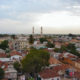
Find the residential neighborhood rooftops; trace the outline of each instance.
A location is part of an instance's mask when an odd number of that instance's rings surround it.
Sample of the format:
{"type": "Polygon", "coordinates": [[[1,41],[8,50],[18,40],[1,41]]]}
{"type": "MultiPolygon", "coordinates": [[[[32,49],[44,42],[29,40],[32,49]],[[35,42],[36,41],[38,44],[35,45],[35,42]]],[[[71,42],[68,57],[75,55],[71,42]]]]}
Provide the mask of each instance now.
{"type": "Polygon", "coordinates": [[[49,63],[52,64],[61,64],[61,62],[55,58],[51,57],[50,56],[49,63]]]}
{"type": "Polygon", "coordinates": [[[64,71],[69,68],[73,68],[72,67],[66,64],[62,64],[60,65],[54,66],[50,68],[47,68],[43,70],[39,73],[40,77],[44,79],[47,78],[51,78],[60,76],[59,71],[64,71]]]}
{"type": "Polygon", "coordinates": [[[2,53],[0,53],[0,58],[6,58],[8,56],[6,54],[2,53]]]}
{"type": "Polygon", "coordinates": [[[18,55],[22,56],[21,53],[15,50],[13,50],[10,54],[11,56],[18,55]]]}

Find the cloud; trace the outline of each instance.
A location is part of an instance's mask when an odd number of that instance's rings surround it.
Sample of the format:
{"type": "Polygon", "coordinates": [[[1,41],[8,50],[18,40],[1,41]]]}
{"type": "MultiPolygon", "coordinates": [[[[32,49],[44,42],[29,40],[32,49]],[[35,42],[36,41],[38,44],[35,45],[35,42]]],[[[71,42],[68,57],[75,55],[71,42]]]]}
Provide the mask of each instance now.
{"type": "Polygon", "coordinates": [[[52,33],[54,32],[51,30],[55,29],[56,32],[59,32],[60,29],[60,32],[67,32],[71,30],[71,32],[80,32],[76,29],[76,25],[79,30],[80,22],[80,1],[78,0],[1,0],[0,3],[0,26],[1,30],[0,32],[7,32],[24,33],[31,33],[32,31],[32,26],[35,26],[36,27],[36,31],[38,34],[40,26],[44,26],[45,29],[47,29],[49,29],[47,30],[49,31],[45,30],[45,34],[46,33],[51,32],[52,33]]]}
{"type": "MultiPolygon", "coordinates": [[[[1,19],[0,22],[0,29],[1,31],[0,32],[5,33],[26,33],[25,30],[28,25],[29,24],[24,24],[23,22],[9,19],[1,19]]],[[[26,31],[27,31],[27,30],[26,29],[26,31]]]]}
{"type": "Polygon", "coordinates": [[[77,5],[69,6],[65,7],[69,10],[67,11],[71,11],[73,14],[74,15],[80,16],[80,5],[78,3],[77,5]]]}
{"type": "Polygon", "coordinates": [[[71,12],[67,11],[57,11],[55,12],[54,12],[42,14],[43,15],[39,17],[39,21],[36,22],[37,25],[41,25],[47,27],[45,26],[50,27],[54,28],[53,27],[56,29],[66,29],[66,27],[69,28],[71,27],[72,30],[74,26],[75,29],[75,27],[79,28],[80,24],[80,16],[74,16],[71,12]]]}
{"type": "Polygon", "coordinates": [[[6,9],[10,9],[11,7],[7,5],[0,5],[0,9],[4,9],[2,10],[6,9]]]}
{"type": "Polygon", "coordinates": [[[80,16],[74,16],[71,12],[67,11],[55,11],[57,12],[43,13],[23,13],[19,15],[16,17],[18,20],[6,19],[1,19],[0,22],[0,27],[2,32],[6,32],[9,33],[7,32],[14,33],[27,33],[25,34],[30,33],[32,33],[32,27],[34,26],[36,28],[35,32],[38,33],[40,33],[40,28],[42,25],[44,29],[44,33],[68,33],[72,32],[73,34],[73,32],[78,33],[80,33],[79,31],[80,27],[80,16]]]}
{"type": "Polygon", "coordinates": [[[20,20],[28,23],[30,23],[30,24],[35,22],[38,21],[38,17],[44,13],[35,13],[25,12],[20,14],[16,17],[19,21],[20,20]]]}
{"type": "Polygon", "coordinates": [[[80,5],[75,5],[77,6],[71,6],[75,9],[80,9],[80,5]]]}

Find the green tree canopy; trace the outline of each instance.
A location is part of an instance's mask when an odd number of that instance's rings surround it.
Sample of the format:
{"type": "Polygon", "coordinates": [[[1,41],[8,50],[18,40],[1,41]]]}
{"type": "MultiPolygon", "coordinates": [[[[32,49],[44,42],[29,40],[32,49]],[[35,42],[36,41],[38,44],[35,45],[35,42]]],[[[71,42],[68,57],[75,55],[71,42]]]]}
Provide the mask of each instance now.
{"type": "Polygon", "coordinates": [[[15,69],[19,72],[21,71],[21,66],[19,62],[17,60],[16,63],[15,61],[13,65],[15,69]]]}
{"type": "Polygon", "coordinates": [[[41,38],[39,39],[42,44],[45,40],[46,41],[48,40],[46,38],[41,38]]]}
{"type": "Polygon", "coordinates": [[[54,51],[56,52],[60,52],[60,48],[55,48],[54,51]]]}
{"type": "Polygon", "coordinates": [[[31,49],[29,54],[27,55],[26,56],[22,61],[22,67],[24,72],[29,73],[38,73],[42,68],[43,67],[48,66],[49,65],[48,61],[49,59],[49,55],[50,57],[49,53],[43,50],[31,49]]]}
{"type": "Polygon", "coordinates": [[[1,67],[0,69],[0,80],[2,80],[4,77],[4,71],[1,67]]]}
{"type": "Polygon", "coordinates": [[[0,34],[0,37],[7,37],[11,35],[8,34],[0,34]]]}
{"type": "Polygon", "coordinates": [[[55,48],[54,51],[57,52],[63,53],[64,51],[69,52],[79,57],[80,57],[80,54],[76,49],[75,45],[70,43],[71,44],[69,44],[66,46],[62,45],[61,48],[55,48]]]}
{"type": "Polygon", "coordinates": [[[5,40],[0,44],[0,48],[4,50],[6,50],[6,48],[10,47],[8,46],[8,42],[9,41],[5,40]]]}
{"type": "Polygon", "coordinates": [[[71,33],[67,35],[70,37],[74,38],[78,35],[73,34],[72,35],[71,33]]]}
{"type": "Polygon", "coordinates": [[[48,42],[46,46],[49,48],[52,48],[56,46],[52,43],[50,42],[48,42]]]}
{"type": "Polygon", "coordinates": [[[30,35],[29,38],[29,43],[32,44],[33,44],[34,40],[33,35],[30,35]]]}
{"type": "Polygon", "coordinates": [[[33,78],[29,78],[28,80],[35,80],[33,78]]]}
{"type": "Polygon", "coordinates": [[[75,45],[71,43],[69,45],[68,43],[67,49],[73,50],[76,49],[75,45]]]}
{"type": "Polygon", "coordinates": [[[12,35],[11,36],[12,39],[16,39],[16,35],[14,34],[12,35]]]}

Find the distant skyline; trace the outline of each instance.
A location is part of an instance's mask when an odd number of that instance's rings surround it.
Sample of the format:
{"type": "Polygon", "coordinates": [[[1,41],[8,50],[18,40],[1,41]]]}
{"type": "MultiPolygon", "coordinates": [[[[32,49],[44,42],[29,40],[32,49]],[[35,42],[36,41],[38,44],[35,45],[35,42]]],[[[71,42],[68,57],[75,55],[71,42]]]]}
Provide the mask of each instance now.
{"type": "Polygon", "coordinates": [[[40,29],[41,25],[43,28],[43,32],[46,34],[66,34],[71,33],[76,34],[80,34],[80,0],[0,0],[0,33],[16,33],[27,34],[31,34],[32,32],[33,25],[35,28],[35,33],[40,33],[40,29]]]}

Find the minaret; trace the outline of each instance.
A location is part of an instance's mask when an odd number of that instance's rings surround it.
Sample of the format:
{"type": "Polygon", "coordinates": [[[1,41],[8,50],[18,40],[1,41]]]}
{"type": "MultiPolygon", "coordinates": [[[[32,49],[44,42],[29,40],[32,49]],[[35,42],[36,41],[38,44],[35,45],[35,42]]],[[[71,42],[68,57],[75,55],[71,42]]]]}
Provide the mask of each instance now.
{"type": "Polygon", "coordinates": [[[32,35],[34,35],[34,26],[32,29],[32,35]]]}
{"type": "Polygon", "coordinates": [[[43,34],[43,29],[41,25],[41,38],[43,34]]]}

